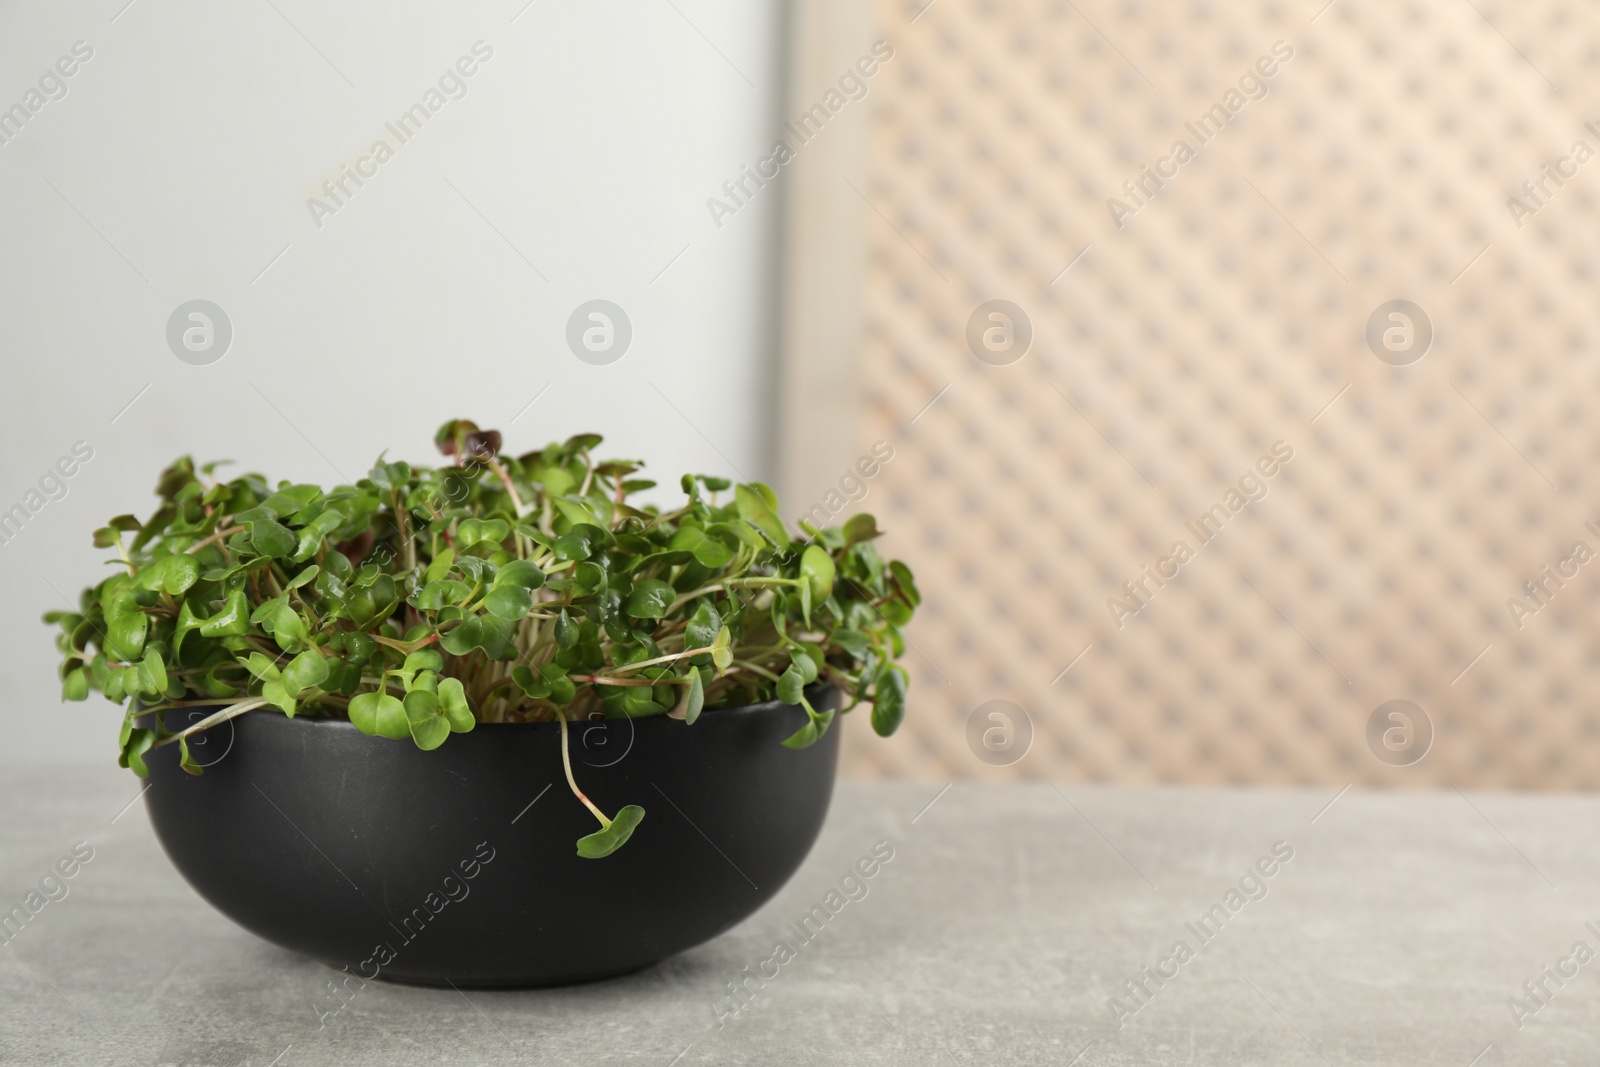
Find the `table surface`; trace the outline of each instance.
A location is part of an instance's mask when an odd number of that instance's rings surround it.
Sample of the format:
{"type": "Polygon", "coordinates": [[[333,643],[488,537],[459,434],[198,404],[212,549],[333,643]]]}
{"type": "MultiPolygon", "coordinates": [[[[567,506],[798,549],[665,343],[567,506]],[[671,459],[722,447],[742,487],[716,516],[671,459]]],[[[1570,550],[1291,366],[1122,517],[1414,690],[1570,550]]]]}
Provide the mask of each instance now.
{"type": "Polygon", "coordinates": [[[0,951],[0,1064],[286,1066],[318,1064],[815,1064],[1398,1064],[1596,1064],[1599,1016],[1600,864],[1591,845],[1600,797],[1334,791],[841,783],[823,836],[804,866],[769,906],[724,936],[632,977],[576,988],[527,992],[443,991],[370,983],[345,1004],[327,988],[332,971],[254,938],[207,907],[168,865],[124,771],[6,771],[0,794],[0,913],[24,903],[43,875],[80,842],[94,854],[0,951]],[[851,901],[828,894],[881,841],[894,855],[851,901]],[[829,903],[838,909],[815,939],[801,944],[787,924],[829,903]],[[732,1012],[727,985],[764,966],[775,975],[732,1012]],[[782,966],[768,963],[780,938],[798,949],[782,966]]]}

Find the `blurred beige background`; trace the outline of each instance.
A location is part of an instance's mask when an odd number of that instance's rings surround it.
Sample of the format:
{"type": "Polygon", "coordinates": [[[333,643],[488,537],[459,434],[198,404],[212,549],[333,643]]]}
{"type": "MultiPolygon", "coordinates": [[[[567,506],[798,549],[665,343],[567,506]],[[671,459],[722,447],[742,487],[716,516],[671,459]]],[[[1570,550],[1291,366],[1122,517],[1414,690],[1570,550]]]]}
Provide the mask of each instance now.
{"type": "Polygon", "coordinates": [[[895,450],[858,505],[879,514],[887,551],[915,565],[927,603],[908,631],[913,703],[901,736],[887,744],[848,721],[850,774],[1184,782],[1348,783],[1541,789],[1593,788],[1600,780],[1595,674],[1596,506],[1595,241],[1600,164],[1573,149],[1598,150],[1600,10],[1571,2],[1154,4],[1083,0],[800,2],[789,114],[804,114],[880,39],[894,52],[791,165],[781,393],[784,498],[797,515],[821,500],[877,441],[895,450]],[[985,300],[1013,301],[1032,330],[1031,346],[1012,363],[981,362],[968,342],[968,319],[985,300]],[[1412,300],[1433,327],[1431,346],[1378,356],[1365,338],[1369,316],[1391,299],[1412,300]],[[1219,503],[1222,531],[1206,542],[1188,525],[1219,503]],[[1392,699],[1420,708],[1383,721],[1369,744],[1369,720],[1392,699]],[[979,706],[999,699],[1023,709],[997,720],[979,706]],[[1246,477],[1280,443],[1272,477],[1246,477]],[[1179,139],[1196,152],[1186,163],[1169,157],[1179,139]],[[1159,587],[1144,568],[1176,574],[1159,587]]]}

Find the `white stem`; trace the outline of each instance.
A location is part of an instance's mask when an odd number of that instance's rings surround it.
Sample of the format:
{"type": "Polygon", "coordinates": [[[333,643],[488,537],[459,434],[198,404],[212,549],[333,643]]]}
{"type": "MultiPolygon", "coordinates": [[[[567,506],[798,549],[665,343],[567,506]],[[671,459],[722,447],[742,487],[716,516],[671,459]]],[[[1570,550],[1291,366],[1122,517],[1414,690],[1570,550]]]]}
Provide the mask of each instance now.
{"type": "Polygon", "coordinates": [[[156,747],[174,742],[260,707],[267,705],[267,700],[257,699],[229,705],[183,730],[158,742],[156,747]]]}

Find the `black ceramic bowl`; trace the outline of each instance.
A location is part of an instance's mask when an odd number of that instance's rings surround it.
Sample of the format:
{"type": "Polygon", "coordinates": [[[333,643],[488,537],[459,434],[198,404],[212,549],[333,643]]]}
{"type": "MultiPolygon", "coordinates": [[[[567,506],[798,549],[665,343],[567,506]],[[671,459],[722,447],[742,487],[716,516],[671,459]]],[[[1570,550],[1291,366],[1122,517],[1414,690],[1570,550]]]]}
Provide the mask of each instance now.
{"type": "MultiPolygon", "coordinates": [[[[210,904],[257,936],[365,978],[468,987],[532,987],[590,981],[635,971],[712,938],[748,916],[775,894],[804,860],[823,823],[836,774],[839,724],[810,748],[795,751],[779,743],[806,722],[802,709],[775,702],[707,712],[692,726],[664,717],[573,724],[573,769],[580,788],[609,815],[630,802],[646,808],[647,816],[622,850],[597,861],[577,857],[574,842],[599,826],[572,795],[562,775],[558,725],[482,724],[427,753],[407,743],[362,735],[346,722],[255,711],[206,732],[193,751],[207,770],[198,778],[182,772],[173,745],[151,753],[147,807],[157,835],[176,868],[210,904]]],[[[812,697],[819,710],[837,705],[837,693],[826,689],[812,697]]]]}

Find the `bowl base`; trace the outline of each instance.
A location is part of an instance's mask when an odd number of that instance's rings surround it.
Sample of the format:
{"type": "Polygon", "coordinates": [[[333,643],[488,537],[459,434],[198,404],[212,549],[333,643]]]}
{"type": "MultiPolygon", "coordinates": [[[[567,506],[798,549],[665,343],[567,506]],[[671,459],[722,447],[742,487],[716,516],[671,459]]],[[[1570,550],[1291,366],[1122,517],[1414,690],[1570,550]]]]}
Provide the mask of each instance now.
{"type": "MultiPolygon", "coordinates": [[[[604,982],[640,973],[658,965],[659,960],[643,964],[597,974],[558,978],[504,979],[479,979],[436,976],[379,975],[364,981],[385,985],[416,988],[440,988],[510,991],[560,988],[604,982]]],[[[336,974],[345,975],[344,971],[322,962],[324,967],[336,974]]]]}

